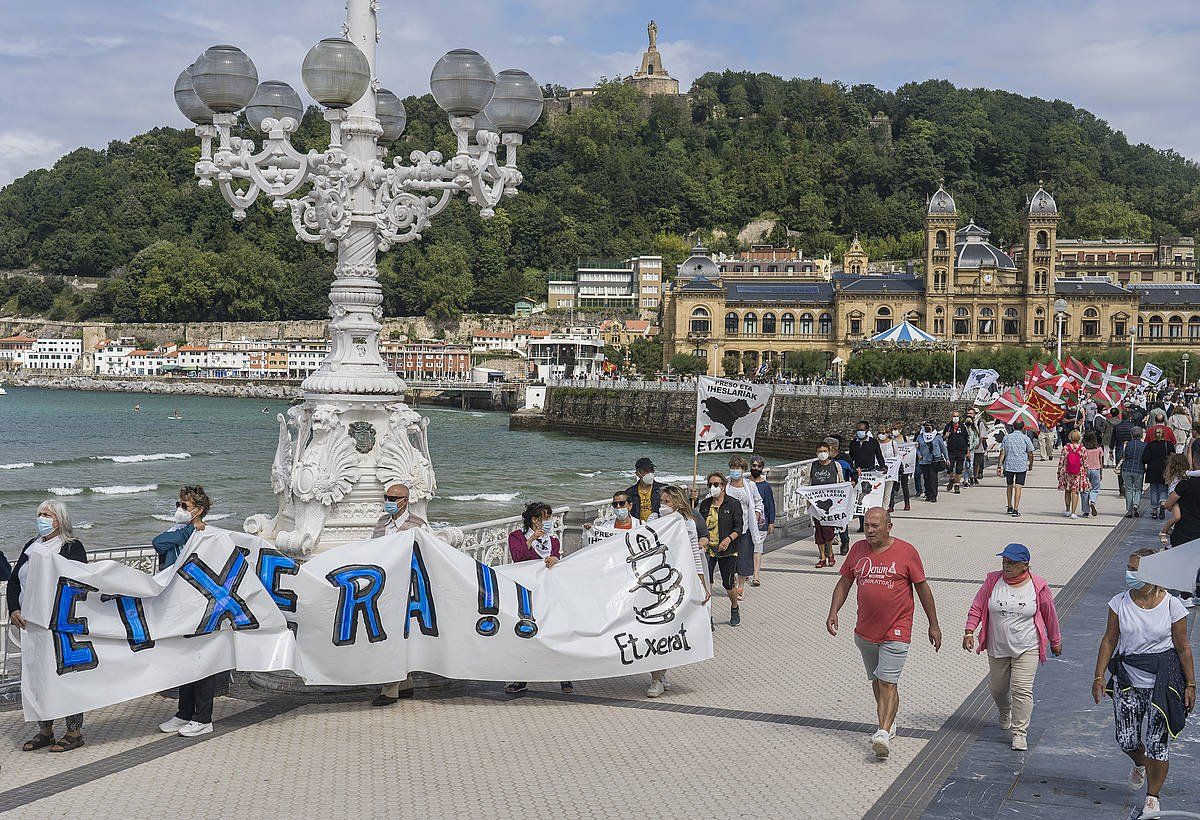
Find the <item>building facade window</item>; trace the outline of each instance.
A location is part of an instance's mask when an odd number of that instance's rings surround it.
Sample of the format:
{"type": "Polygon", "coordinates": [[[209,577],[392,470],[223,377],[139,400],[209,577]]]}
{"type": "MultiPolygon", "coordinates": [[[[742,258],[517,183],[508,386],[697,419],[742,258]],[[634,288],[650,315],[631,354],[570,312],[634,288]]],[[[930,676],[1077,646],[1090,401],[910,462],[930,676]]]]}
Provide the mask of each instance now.
{"type": "Polygon", "coordinates": [[[861,318],[851,318],[849,321],[849,332],[851,336],[858,336],[862,335],[862,322],[861,318]]]}
{"type": "Polygon", "coordinates": [[[955,309],[953,328],[953,335],[958,336],[968,336],[970,333],[970,318],[969,311],[965,308],[960,308],[955,309]]]}
{"type": "Polygon", "coordinates": [[[709,311],[705,308],[701,306],[694,309],[691,315],[689,326],[689,333],[699,335],[708,335],[711,331],[711,317],[709,311]]]}
{"type": "Polygon", "coordinates": [[[1123,318],[1119,319],[1115,319],[1113,323],[1113,331],[1114,337],[1119,338],[1125,337],[1127,334],[1127,321],[1123,318]]]}
{"type": "Polygon", "coordinates": [[[795,334],[795,319],[793,314],[789,313],[784,313],[781,318],[781,333],[784,335],[791,336],[795,334]]]}
{"type": "Polygon", "coordinates": [[[881,333],[887,331],[892,325],[891,316],[891,312],[888,307],[884,306],[878,309],[875,321],[875,333],[881,333]]]}
{"type": "Polygon", "coordinates": [[[732,312],[728,312],[725,317],[725,332],[727,336],[735,336],[738,334],[739,324],[739,319],[736,313],[732,312]]]}
{"type": "Polygon", "coordinates": [[[819,334],[826,335],[832,334],[833,331],[831,314],[827,313],[822,313],[819,318],[818,323],[818,330],[819,334]]]}
{"type": "Polygon", "coordinates": [[[1020,329],[1019,314],[1015,308],[1006,308],[1004,312],[1003,329],[1003,334],[1007,336],[1014,336],[1019,335],[1020,329]]]}
{"type": "Polygon", "coordinates": [[[978,331],[980,336],[990,336],[995,334],[995,321],[994,310],[989,307],[984,307],[980,309],[980,317],[978,321],[978,331]]]}
{"type": "Polygon", "coordinates": [[[1036,250],[1048,250],[1048,235],[1046,231],[1038,231],[1036,235],[1036,250]]]}
{"type": "Polygon", "coordinates": [[[811,335],[814,331],[813,316],[809,313],[803,313],[800,318],[800,331],[801,335],[811,335]]]}
{"type": "Polygon", "coordinates": [[[1188,337],[1193,340],[1200,339],[1200,316],[1193,316],[1189,319],[1188,326],[1188,337]]]}
{"type": "Polygon", "coordinates": [[[1101,334],[1099,330],[1100,326],[1099,313],[1095,308],[1087,308],[1084,312],[1081,325],[1082,335],[1085,337],[1097,337],[1101,334]]]}
{"type": "Polygon", "coordinates": [[[935,247],[939,250],[948,250],[948,239],[946,231],[942,230],[938,230],[935,239],[935,247]]]}
{"type": "Polygon", "coordinates": [[[754,313],[747,313],[743,320],[743,330],[746,335],[754,335],[758,333],[758,316],[754,313]]]}
{"type": "Polygon", "coordinates": [[[934,273],[934,278],[933,287],[935,292],[944,292],[947,290],[948,280],[948,276],[945,270],[937,269],[934,273]]]}
{"type": "Polygon", "coordinates": [[[1181,317],[1177,316],[1174,316],[1169,319],[1168,326],[1168,334],[1170,338],[1178,339],[1183,337],[1183,321],[1181,317]]]}
{"type": "Polygon", "coordinates": [[[775,314],[771,312],[764,314],[762,323],[763,333],[773,335],[776,333],[777,325],[777,320],[775,314]]]}
{"type": "Polygon", "coordinates": [[[1152,316],[1149,320],[1149,338],[1163,338],[1163,319],[1159,316],[1152,316]]]}

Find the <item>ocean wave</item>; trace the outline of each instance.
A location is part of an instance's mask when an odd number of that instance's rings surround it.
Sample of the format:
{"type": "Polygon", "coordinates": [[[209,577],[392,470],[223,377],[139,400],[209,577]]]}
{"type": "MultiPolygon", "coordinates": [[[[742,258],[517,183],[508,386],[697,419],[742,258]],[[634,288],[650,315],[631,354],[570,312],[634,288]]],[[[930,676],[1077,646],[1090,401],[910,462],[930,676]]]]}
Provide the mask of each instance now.
{"type": "Polygon", "coordinates": [[[35,466],[33,462],[20,462],[16,463],[4,464],[0,465],[0,470],[11,470],[27,468],[35,466]]]}
{"type": "Polygon", "coordinates": [[[593,478],[599,475],[602,471],[596,470],[598,471],[582,472],[577,472],[576,475],[582,477],[589,478],[593,478]]]}
{"type": "Polygon", "coordinates": [[[105,495],[113,495],[134,494],[153,491],[158,489],[158,484],[151,484],[147,485],[123,485],[101,486],[89,487],[89,490],[93,493],[105,495]]]}
{"type": "Polygon", "coordinates": [[[94,526],[94,522],[80,522],[74,524],[74,529],[85,530],[91,530],[94,526]]]}
{"type": "Polygon", "coordinates": [[[158,461],[171,459],[175,460],[191,458],[191,453],[162,453],[107,456],[94,456],[90,458],[93,460],[104,460],[116,463],[134,463],[158,461]]]}
{"type": "Polygon", "coordinates": [[[83,493],[83,488],[67,487],[52,487],[47,489],[47,491],[55,495],[64,496],[69,496],[78,495],[83,493]]]}
{"type": "Polygon", "coordinates": [[[505,502],[513,501],[518,497],[519,493],[478,493],[480,494],[462,495],[456,495],[448,496],[449,500],[468,502],[472,501],[505,502]]]}

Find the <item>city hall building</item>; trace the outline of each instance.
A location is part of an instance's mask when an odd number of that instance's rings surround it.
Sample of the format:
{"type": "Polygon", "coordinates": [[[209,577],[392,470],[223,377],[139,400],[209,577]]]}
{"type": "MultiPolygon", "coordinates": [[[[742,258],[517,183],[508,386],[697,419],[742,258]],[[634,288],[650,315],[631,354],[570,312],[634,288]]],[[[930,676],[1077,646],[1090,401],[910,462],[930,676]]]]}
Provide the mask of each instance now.
{"type": "Polygon", "coordinates": [[[1053,197],[1041,186],[1028,203],[1022,218],[1022,241],[1011,255],[990,242],[990,232],[970,219],[963,225],[952,196],[941,186],[929,200],[924,222],[924,261],[903,272],[874,272],[859,242],[853,242],[840,271],[802,273],[720,263],[698,245],[663,295],[664,360],[681,351],[705,359],[709,374],[722,374],[726,357],[744,373],[755,373],[762,362],[779,363],[788,350],[814,350],[847,361],[858,343],[906,319],[942,340],[957,342],[961,350],[1003,345],[1052,346],[1057,332],[1056,300],[1065,300],[1062,329],[1064,346],[1099,348],[1128,345],[1135,331],[1139,351],[1180,350],[1200,344],[1200,286],[1196,282],[1194,240],[1190,237],[1163,237],[1157,242],[1058,240],[1059,211],[1053,197]]]}

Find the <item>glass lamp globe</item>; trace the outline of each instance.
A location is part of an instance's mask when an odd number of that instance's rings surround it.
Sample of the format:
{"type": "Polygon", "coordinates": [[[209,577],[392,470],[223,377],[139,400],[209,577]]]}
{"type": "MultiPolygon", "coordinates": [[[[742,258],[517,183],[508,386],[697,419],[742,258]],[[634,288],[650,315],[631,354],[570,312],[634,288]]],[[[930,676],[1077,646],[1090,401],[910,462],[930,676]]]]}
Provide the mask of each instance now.
{"type": "Polygon", "coordinates": [[[174,98],[178,108],[191,122],[197,125],[211,125],[213,121],[213,111],[206,106],[196,93],[193,86],[191,73],[193,66],[189,66],[180,73],[174,85],[174,98]]]}
{"type": "Polygon", "coordinates": [[[206,50],[192,67],[191,77],[194,90],[204,104],[215,113],[235,113],[246,105],[253,96],[258,85],[258,76],[254,64],[244,52],[232,45],[215,45],[206,50]]]}
{"type": "Polygon", "coordinates": [[[430,80],[431,91],[438,105],[451,116],[473,116],[483,109],[490,100],[496,85],[496,77],[490,65],[479,53],[469,49],[455,49],[442,56],[432,69],[430,80]]]}
{"type": "Polygon", "coordinates": [[[402,102],[395,94],[386,89],[379,89],[376,93],[376,106],[377,116],[383,128],[382,142],[389,143],[394,141],[402,135],[406,124],[406,111],[402,102]]]}
{"type": "Polygon", "coordinates": [[[543,109],[543,98],[540,86],[527,72],[515,69],[507,69],[496,74],[496,87],[492,98],[484,111],[495,124],[497,130],[505,132],[525,132],[539,119],[543,109]]]}
{"type": "Polygon", "coordinates": [[[366,57],[360,49],[345,38],[326,38],[313,46],[305,56],[302,66],[302,80],[309,93],[326,108],[337,109],[347,108],[357,102],[366,92],[370,82],[370,67],[366,57]]]}
{"type": "Polygon", "coordinates": [[[275,80],[268,80],[260,84],[246,108],[246,117],[249,124],[257,130],[262,130],[262,121],[267,118],[279,120],[285,117],[290,117],[299,123],[303,113],[303,107],[299,94],[286,83],[275,80]]]}
{"type": "Polygon", "coordinates": [[[490,105],[474,116],[474,124],[475,130],[486,130],[492,132],[498,132],[496,125],[491,119],[488,112],[490,105]]]}

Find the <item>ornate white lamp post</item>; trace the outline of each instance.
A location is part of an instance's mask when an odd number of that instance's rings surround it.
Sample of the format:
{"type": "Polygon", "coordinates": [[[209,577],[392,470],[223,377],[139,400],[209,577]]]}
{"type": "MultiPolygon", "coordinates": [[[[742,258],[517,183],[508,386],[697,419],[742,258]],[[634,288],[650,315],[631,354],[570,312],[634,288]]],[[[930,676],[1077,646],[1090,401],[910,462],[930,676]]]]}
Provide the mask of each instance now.
{"type": "Polygon", "coordinates": [[[1054,301],[1054,307],[1057,326],[1057,342],[1056,359],[1061,361],[1063,328],[1063,324],[1068,308],[1068,304],[1065,299],[1060,298],[1054,301]]]}
{"type": "Polygon", "coordinates": [[[514,196],[523,177],[516,167],[516,149],[543,109],[540,87],[527,73],[515,69],[494,73],[487,61],[474,51],[459,48],[444,55],[433,68],[429,84],[457,139],[456,154],[446,159],[437,151],[412,151],[408,165],[397,159],[390,168],[384,164],[385,146],[404,133],[405,107],[375,79],[378,0],[348,0],[343,37],[322,40],[303,58],[302,77],[307,91],[324,106],[331,133],[328,151],[300,153],[289,143],[303,113],[300,96],[283,81],[260,82],[252,60],[233,45],[212,46],[175,83],[175,100],[201,139],[201,158],[194,168],[201,187],[217,186],[239,221],[261,193],[277,211],[289,210],[297,238],[338,252],[330,311],[331,352],[320,368],[303,382],[304,402],[283,415],[271,482],[280,502],[276,514],[249,517],[245,530],[265,536],[295,555],[369,536],[382,510],[382,488],[397,481],[410,485],[413,511],[422,514],[436,487],[422,418],[403,403],[404,382],[388,369],[379,352],[383,299],[376,268],[377,253],[418,238],[457,192],[463,192],[486,220],[504,196],[514,196]],[[265,135],[262,147],[230,133],[242,108],[250,125],[265,135]]]}

